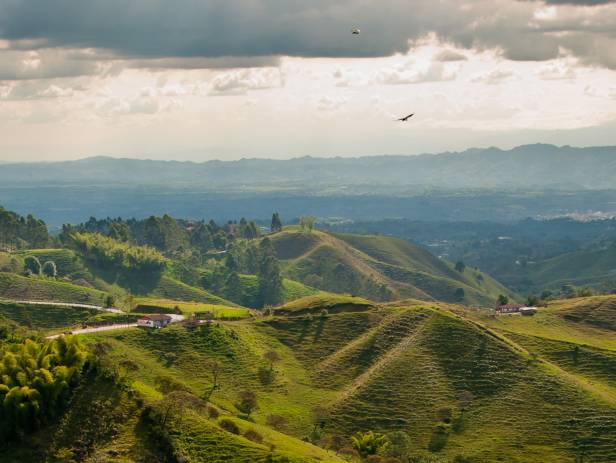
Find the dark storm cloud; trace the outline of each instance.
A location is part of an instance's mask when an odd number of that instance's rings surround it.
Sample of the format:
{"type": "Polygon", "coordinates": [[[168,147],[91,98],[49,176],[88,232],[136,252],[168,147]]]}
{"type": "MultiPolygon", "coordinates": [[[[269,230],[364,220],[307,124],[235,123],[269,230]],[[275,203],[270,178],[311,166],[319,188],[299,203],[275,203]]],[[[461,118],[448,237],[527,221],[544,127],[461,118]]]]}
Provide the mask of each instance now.
{"type": "MultiPolygon", "coordinates": [[[[314,0],[309,2],[300,0],[176,0],[172,2],[147,0],[29,0],[0,0],[0,37],[23,48],[33,43],[37,47],[91,48],[107,50],[116,58],[127,58],[146,67],[164,67],[166,62],[177,67],[219,67],[228,60],[236,66],[272,65],[277,55],[312,57],[363,57],[384,56],[407,51],[414,41],[433,33],[441,40],[466,48],[502,50],[505,57],[517,60],[545,60],[557,57],[563,46],[587,62],[613,67],[613,20],[615,15],[613,11],[605,29],[605,18],[600,32],[590,20],[575,26],[576,40],[572,47],[568,29],[552,30],[533,20],[533,11],[545,3],[508,0],[477,0],[472,2],[420,0],[314,0]],[[357,25],[363,29],[360,36],[351,35],[350,30],[357,25]]],[[[606,3],[596,0],[578,0],[578,4],[606,3]]],[[[548,3],[562,3],[558,0],[548,0],[548,3]]]]}

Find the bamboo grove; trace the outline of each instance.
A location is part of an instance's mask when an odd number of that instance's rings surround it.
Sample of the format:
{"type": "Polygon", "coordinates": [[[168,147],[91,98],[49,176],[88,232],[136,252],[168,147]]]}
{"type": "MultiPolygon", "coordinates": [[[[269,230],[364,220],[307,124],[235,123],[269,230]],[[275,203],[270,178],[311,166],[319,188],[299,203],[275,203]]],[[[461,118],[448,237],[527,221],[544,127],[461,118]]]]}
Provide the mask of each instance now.
{"type": "Polygon", "coordinates": [[[78,380],[88,356],[86,349],[81,345],[76,337],[66,336],[50,341],[39,342],[28,339],[21,343],[7,343],[0,346],[0,443],[18,439],[28,433],[36,430],[61,412],[69,397],[71,390],[78,380]]]}

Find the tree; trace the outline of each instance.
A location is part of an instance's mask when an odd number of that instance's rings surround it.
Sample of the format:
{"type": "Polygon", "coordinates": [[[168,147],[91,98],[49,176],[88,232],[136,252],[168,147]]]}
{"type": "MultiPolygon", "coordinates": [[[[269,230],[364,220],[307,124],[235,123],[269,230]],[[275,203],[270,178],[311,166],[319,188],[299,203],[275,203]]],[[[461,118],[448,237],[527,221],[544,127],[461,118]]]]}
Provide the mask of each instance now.
{"type": "Polygon", "coordinates": [[[269,368],[271,372],[273,369],[274,363],[275,363],[281,360],[281,359],[277,352],[272,350],[273,351],[269,351],[264,354],[264,359],[268,361],[269,363],[269,368]]]}
{"type": "Polygon", "coordinates": [[[105,307],[109,308],[114,306],[115,304],[115,299],[113,295],[109,294],[108,293],[105,297],[104,302],[105,307]]]}
{"type": "Polygon", "coordinates": [[[211,397],[216,390],[220,388],[220,384],[219,379],[221,371],[221,366],[219,362],[215,360],[207,361],[206,367],[209,372],[211,385],[209,390],[207,390],[203,398],[206,403],[210,401],[211,397]]]}
{"type": "Polygon", "coordinates": [[[534,307],[539,305],[539,299],[537,296],[533,295],[529,295],[527,299],[527,305],[530,307],[534,307]]]}
{"type": "Polygon", "coordinates": [[[457,301],[461,301],[463,300],[465,296],[465,292],[463,288],[457,288],[455,291],[454,295],[457,301]]]}
{"type": "Polygon", "coordinates": [[[387,434],[387,437],[389,444],[384,452],[385,456],[397,458],[401,461],[408,462],[412,447],[412,443],[411,439],[407,433],[403,431],[395,431],[387,434]]]}
{"type": "Polygon", "coordinates": [[[500,294],[499,295],[497,299],[497,305],[502,306],[502,305],[506,305],[509,303],[509,299],[506,295],[500,294]]]}
{"type": "Polygon", "coordinates": [[[41,264],[37,257],[33,256],[26,256],[24,260],[24,265],[25,269],[35,275],[40,275],[41,273],[41,264]]]}
{"type": "Polygon", "coordinates": [[[180,419],[186,409],[198,410],[203,407],[202,401],[197,397],[186,391],[178,390],[174,390],[165,395],[160,404],[160,423],[163,427],[169,418],[174,416],[180,419]]]}
{"type": "Polygon", "coordinates": [[[273,232],[277,232],[282,230],[282,223],[279,215],[278,212],[274,212],[272,216],[271,225],[271,231],[273,232]]]}
{"type": "Polygon", "coordinates": [[[243,298],[243,290],[241,280],[237,272],[234,271],[230,273],[225,282],[225,290],[224,292],[227,299],[237,303],[241,303],[243,298]]]}
{"type": "Polygon", "coordinates": [[[459,273],[463,273],[466,267],[465,263],[462,261],[457,261],[455,265],[455,270],[459,272],[459,273]]]}
{"type": "Polygon", "coordinates": [[[351,438],[352,446],[359,455],[360,457],[364,459],[372,455],[375,455],[386,448],[390,443],[385,435],[371,431],[365,433],[359,432],[351,438]]]}
{"type": "Polygon", "coordinates": [[[238,263],[231,250],[227,251],[227,256],[225,260],[225,267],[228,272],[234,272],[238,271],[238,263]]]}
{"type": "Polygon", "coordinates": [[[316,218],[312,216],[302,216],[299,220],[299,224],[302,231],[309,233],[314,229],[314,225],[316,221],[316,218]]]}
{"type": "Polygon", "coordinates": [[[57,268],[55,262],[51,261],[46,261],[43,265],[41,269],[42,274],[50,278],[56,278],[57,274],[57,268]]]}
{"type": "Polygon", "coordinates": [[[244,413],[249,417],[253,410],[257,408],[257,395],[252,391],[246,390],[239,393],[239,401],[236,404],[236,408],[240,411],[244,413]]]}
{"type": "Polygon", "coordinates": [[[282,298],[282,279],[280,272],[279,263],[275,251],[271,242],[268,238],[264,238],[261,242],[259,248],[260,258],[258,278],[260,301],[262,306],[269,305],[275,305],[281,302],[282,298]]]}

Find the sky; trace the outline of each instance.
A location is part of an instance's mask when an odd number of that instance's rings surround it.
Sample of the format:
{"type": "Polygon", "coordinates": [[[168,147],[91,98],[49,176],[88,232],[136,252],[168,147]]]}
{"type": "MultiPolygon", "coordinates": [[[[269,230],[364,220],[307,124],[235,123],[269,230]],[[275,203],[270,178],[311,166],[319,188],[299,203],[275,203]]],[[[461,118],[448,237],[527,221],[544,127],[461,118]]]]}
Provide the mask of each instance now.
{"type": "Polygon", "coordinates": [[[0,0],[0,162],[75,159],[98,155],[179,160],[239,159],[244,157],[351,156],[387,154],[414,154],[490,146],[505,148],[537,142],[579,146],[616,145],[616,2],[612,0],[193,0],[0,0]],[[416,115],[405,123],[394,120],[411,112],[416,115]],[[350,32],[360,27],[359,36],[350,32]]]}

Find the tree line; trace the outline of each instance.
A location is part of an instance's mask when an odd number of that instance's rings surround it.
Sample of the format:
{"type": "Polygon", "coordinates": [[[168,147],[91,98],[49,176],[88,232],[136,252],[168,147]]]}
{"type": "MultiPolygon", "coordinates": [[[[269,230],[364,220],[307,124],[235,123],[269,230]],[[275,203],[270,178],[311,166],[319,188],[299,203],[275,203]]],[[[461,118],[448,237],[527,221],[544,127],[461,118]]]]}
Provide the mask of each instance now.
{"type": "Polygon", "coordinates": [[[104,235],[97,233],[77,233],[71,234],[71,242],[83,255],[87,259],[104,268],[111,267],[124,270],[135,270],[147,272],[159,272],[163,270],[167,264],[167,260],[163,255],[153,248],[148,246],[133,246],[125,242],[119,241],[104,235]]]}
{"type": "Polygon", "coordinates": [[[255,222],[242,218],[238,221],[229,221],[222,226],[211,220],[207,222],[176,219],[166,214],[161,217],[151,216],[144,220],[115,218],[96,219],[92,217],[86,222],[76,225],[64,225],[60,237],[61,241],[69,240],[75,232],[86,233],[97,233],[119,241],[141,246],[150,246],[164,253],[177,253],[192,248],[204,255],[212,251],[225,249],[229,244],[238,239],[251,239],[260,236],[259,228],[255,222]]]}
{"type": "Polygon", "coordinates": [[[50,237],[45,222],[30,215],[24,217],[14,212],[9,211],[0,206],[0,250],[11,250],[29,248],[42,248],[47,246],[53,241],[50,237]]]}

